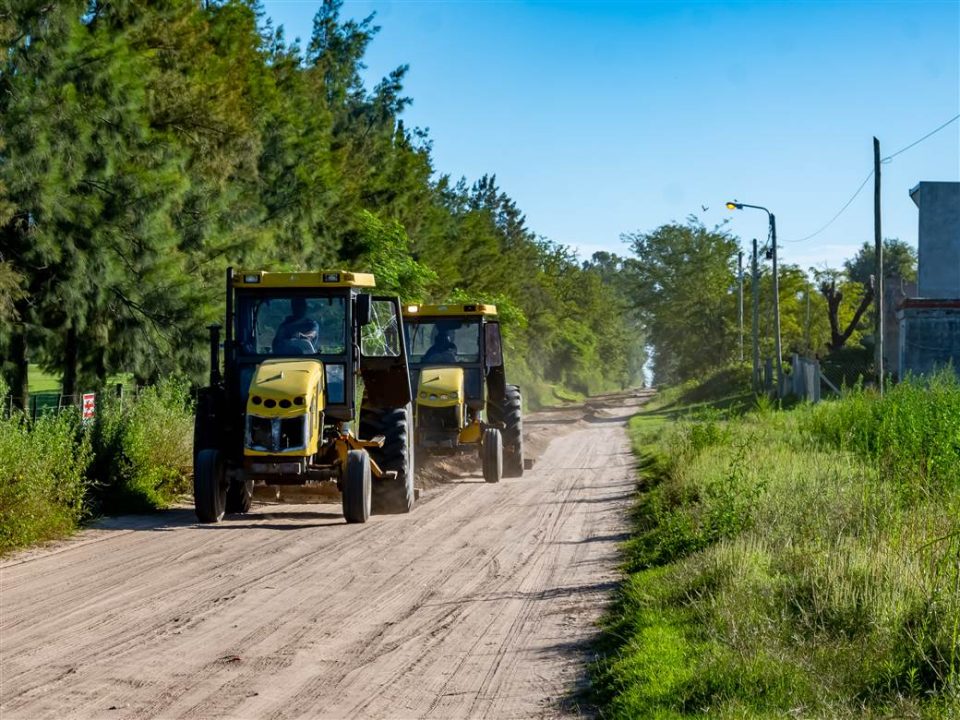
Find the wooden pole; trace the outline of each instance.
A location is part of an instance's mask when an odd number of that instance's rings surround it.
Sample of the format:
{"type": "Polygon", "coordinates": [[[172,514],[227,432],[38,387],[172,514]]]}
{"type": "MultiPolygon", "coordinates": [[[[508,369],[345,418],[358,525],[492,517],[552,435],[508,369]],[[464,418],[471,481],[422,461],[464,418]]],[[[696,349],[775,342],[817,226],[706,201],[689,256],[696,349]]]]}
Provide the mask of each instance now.
{"type": "Polygon", "coordinates": [[[770,212],[769,217],[772,246],[773,295],[773,300],[775,343],[777,382],[776,394],[778,398],[782,396],[784,375],[782,361],[779,298],[778,260],[775,216],[770,212]]]}
{"type": "Polygon", "coordinates": [[[755,392],[759,392],[761,388],[760,375],[759,332],[759,277],[758,254],[758,246],[757,239],[754,238],[752,244],[752,265],[751,269],[752,277],[752,334],[753,356],[753,380],[755,392]]]}
{"type": "Polygon", "coordinates": [[[882,395],[884,391],[884,321],[883,314],[884,292],[883,263],[883,248],[881,228],[881,168],[879,140],[875,136],[873,140],[874,160],[874,228],[875,250],[875,281],[874,285],[875,321],[875,362],[877,370],[878,389],[882,395]]]}
{"type": "Polygon", "coordinates": [[[743,268],[743,253],[741,250],[738,254],[738,313],[739,335],[739,358],[742,363],[744,359],[744,309],[743,286],[744,279],[743,268]]]}

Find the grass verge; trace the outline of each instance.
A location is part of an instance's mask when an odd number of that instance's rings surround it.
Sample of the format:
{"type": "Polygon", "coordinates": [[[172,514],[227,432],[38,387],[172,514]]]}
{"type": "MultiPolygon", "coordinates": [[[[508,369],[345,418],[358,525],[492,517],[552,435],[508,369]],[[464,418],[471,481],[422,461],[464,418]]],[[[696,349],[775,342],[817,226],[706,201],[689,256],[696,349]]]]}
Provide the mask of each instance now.
{"type": "Polygon", "coordinates": [[[624,580],[617,603],[606,619],[601,658],[594,667],[594,689],[603,718],[960,717],[960,477],[960,387],[952,376],[941,375],[925,383],[903,383],[883,398],[859,389],[836,401],[776,412],[765,402],[748,411],[709,392],[692,414],[671,399],[631,420],[630,431],[640,462],[640,491],[633,515],[635,531],[625,546],[624,580]]]}

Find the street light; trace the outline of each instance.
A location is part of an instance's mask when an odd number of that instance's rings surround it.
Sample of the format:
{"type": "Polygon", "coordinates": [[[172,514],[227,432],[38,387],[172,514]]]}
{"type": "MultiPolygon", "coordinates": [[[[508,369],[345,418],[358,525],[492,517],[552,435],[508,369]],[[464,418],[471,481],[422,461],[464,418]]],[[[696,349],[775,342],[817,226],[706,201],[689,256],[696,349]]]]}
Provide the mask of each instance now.
{"type": "Polygon", "coordinates": [[[781,344],[780,317],[779,308],[779,289],[777,255],[777,246],[775,216],[765,207],[732,201],[728,201],[725,206],[730,210],[741,210],[745,208],[757,209],[766,212],[768,216],[770,232],[772,240],[772,261],[775,328],[775,345],[777,376],[777,396],[781,397],[783,389],[783,374],[781,344]]]}

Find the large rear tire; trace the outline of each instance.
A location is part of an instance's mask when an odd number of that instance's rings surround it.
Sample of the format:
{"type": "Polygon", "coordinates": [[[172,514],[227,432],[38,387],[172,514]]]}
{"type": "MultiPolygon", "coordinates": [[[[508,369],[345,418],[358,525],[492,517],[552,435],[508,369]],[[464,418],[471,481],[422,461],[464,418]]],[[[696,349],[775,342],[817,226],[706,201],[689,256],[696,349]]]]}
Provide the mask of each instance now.
{"type": "Polygon", "coordinates": [[[200,450],[197,454],[194,472],[194,492],[195,510],[198,520],[202,523],[217,523],[223,519],[226,505],[227,485],[223,462],[219,450],[210,448],[200,450]]]}
{"type": "Polygon", "coordinates": [[[410,512],[414,505],[414,448],[411,440],[413,429],[413,414],[411,405],[399,408],[362,408],[360,420],[360,437],[367,439],[380,435],[384,437],[383,448],[369,448],[370,454],[381,470],[397,472],[396,478],[391,480],[377,479],[372,482],[372,513],[377,514],[397,514],[410,512]]]}
{"type": "Polygon", "coordinates": [[[369,519],[371,511],[371,469],[369,456],[363,450],[350,450],[348,454],[341,490],[343,515],[348,523],[364,523],[369,519]]]}
{"type": "Polygon", "coordinates": [[[252,506],[253,490],[253,480],[236,480],[236,479],[229,483],[226,493],[226,497],[225,508],[227,513],[243,514],[249,512],[252,506]]]}
{"type": "Polygon", "coordinates": [[[503,423],[503,477],[519,477],[523,475],[524,469],[524,449],[522,415],[522,396],[519,387],[515,385],[507,385],[504,397],[501,402],[490,402],[488,414],[491,423],[503,423]]]}
{"type": "Polygon", "coordinates": [[[501,433],[499,429],[487,428],[483,434],[481,448],[481,456],[483,476],[487,483],[498,483],[502,477],[503,469],[503,453],[501,433]]]}

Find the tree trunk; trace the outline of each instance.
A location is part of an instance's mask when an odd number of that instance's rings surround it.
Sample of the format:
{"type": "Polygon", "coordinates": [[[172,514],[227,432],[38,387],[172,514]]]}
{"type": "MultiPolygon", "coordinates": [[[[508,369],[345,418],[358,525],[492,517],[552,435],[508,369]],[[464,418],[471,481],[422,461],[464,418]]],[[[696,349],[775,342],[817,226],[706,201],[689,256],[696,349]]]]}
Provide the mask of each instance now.
{"type": "Polygon", "coordinates": [[[67,330],[65,339],[63,369],[62,394],[72,399],[76,396],[77,392],[78,352],[78,334],[75,328],[72,326],[67,330]]]}
{"type": "Polygon", "coordinates": [[[13,366],[10,377],[10,392],[13,397],[13,405],[25,412],[29,412],[29,393],[28,348],[25,325],[16,325],[10,340],[10,354],[9,361],[13,366]]]}
{"type": "Polygon", "coordinates": [[[872,287],[867,287],[864,295],[853,317],[847,327],[841,332],[839,324],[839,310],[843,297],[843,293],[837,290],[834,281],[820,283],[820,291],[827,301],[831,338],[828,348],[833,352],[842,348],[859,324],[864,314],[871,304],[873,299],[873,291],[872,287]]]}

